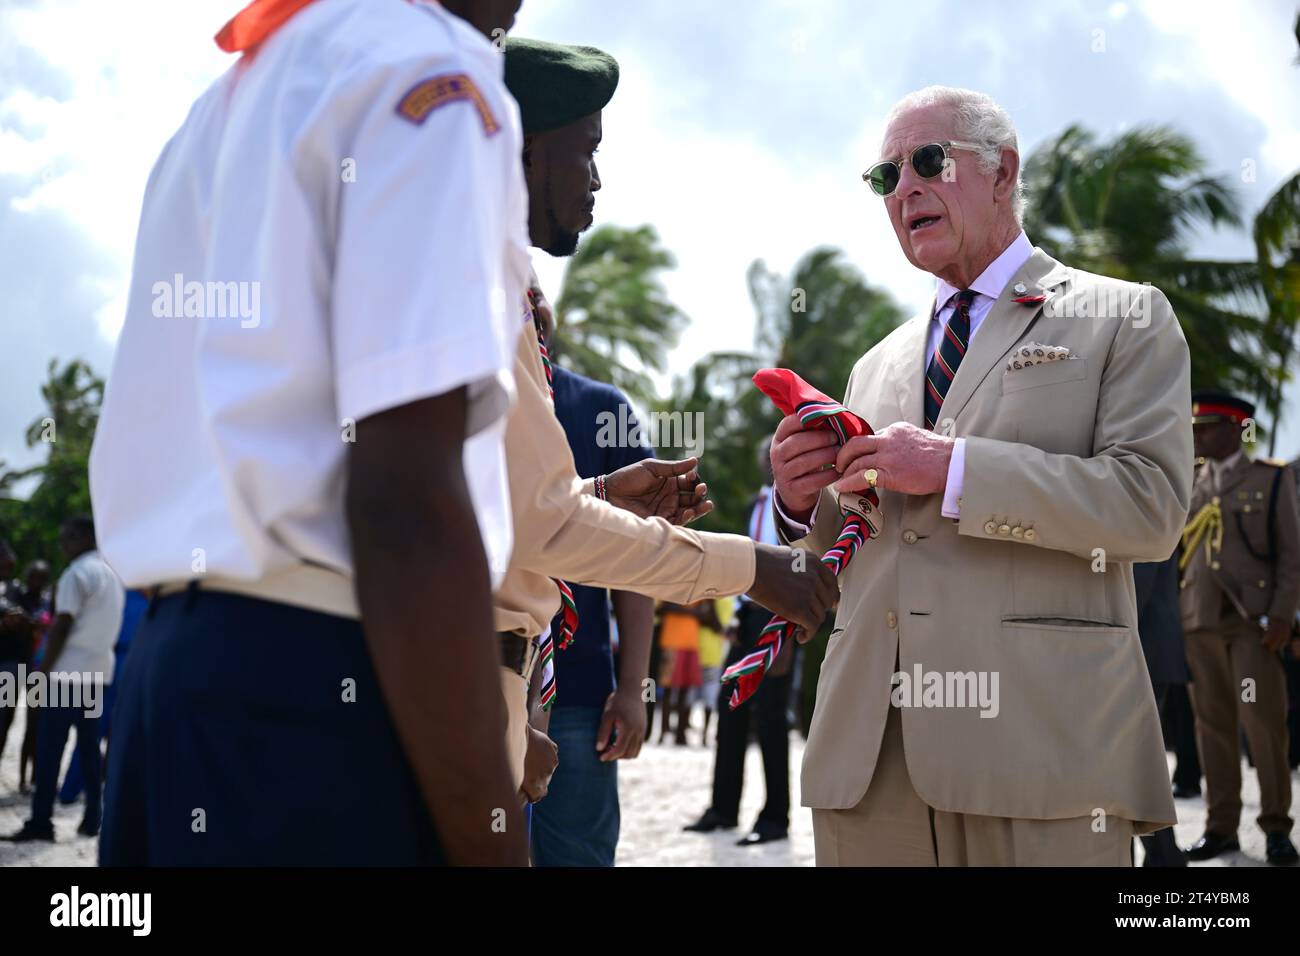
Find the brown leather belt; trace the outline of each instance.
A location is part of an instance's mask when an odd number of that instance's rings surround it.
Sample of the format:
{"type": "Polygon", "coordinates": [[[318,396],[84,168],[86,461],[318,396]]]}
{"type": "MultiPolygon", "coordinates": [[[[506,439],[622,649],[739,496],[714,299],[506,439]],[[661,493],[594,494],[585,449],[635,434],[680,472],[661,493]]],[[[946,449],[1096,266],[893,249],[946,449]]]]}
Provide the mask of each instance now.
{"type": "Polygon", "coordinates": [[[538,658],[539,646],[535,640],[513,632],[498,632],[497,636],[500,644],[502,666],[523,677],[526,681],[531,680],[532,672],[538,658]]]}

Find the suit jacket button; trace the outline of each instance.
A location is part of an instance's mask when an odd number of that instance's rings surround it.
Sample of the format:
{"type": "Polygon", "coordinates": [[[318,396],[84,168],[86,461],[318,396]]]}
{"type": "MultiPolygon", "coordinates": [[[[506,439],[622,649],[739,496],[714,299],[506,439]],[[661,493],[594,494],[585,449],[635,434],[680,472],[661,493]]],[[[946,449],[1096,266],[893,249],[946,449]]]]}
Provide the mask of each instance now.
{"type": "Polygon", "coordinates": [[[1006,524],[1001,524],[997,529],[997,533],[1001,536],[1008,536],[1010,533],[1010,526],[1006,524]]]}
{"type": "Polygon", "coordinates": [[[915,531],[909,529],[903,532],[902,538],[905,543],[909,544],[915,544],[918,539],[918,536],[915,531]]]}
{"type": "Polygon", "coordinates": [[[1027,541],[1032,541],[1036,539],[1036,532],[1031,528],[1024,530],[1024,539],[1027,541]]]}
{"type": "Polygon", "coordinates": [[[996,533],[997,529],[996,523],[992,521],[987,521],[984,526],[986,533],[991,535],[996,533]]]}
{"type": "Polygon", "coordinates": [[[1217,561],[1212,561],[1211,566],[1212,570],[1220,570],[1220,563],[1217,561]]]}
{"type": "Polygon", "coordinates": [[[886,616],[887,625],[891,630],[897,627],[897,617],[894,611],[889,611],[886,616]]]}
{"type": "Polygon", "coordinates": [[[1265,580],[1262,579],[1257,582],[1259,588],[1263,589],[1267,587],[1267,584],[1265,580]]]}

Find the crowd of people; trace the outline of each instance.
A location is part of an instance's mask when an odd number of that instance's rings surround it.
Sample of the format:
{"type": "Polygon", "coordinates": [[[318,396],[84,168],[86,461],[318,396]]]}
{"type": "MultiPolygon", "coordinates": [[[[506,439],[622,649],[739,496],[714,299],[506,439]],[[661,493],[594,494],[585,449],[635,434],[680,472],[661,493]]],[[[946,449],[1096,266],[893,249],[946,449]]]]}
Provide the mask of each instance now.
{"type": "Polygon", "coordinates": [[[70,805],[84,799],[84,814],[77,831],[81,836],[97,837],[101,822],[103,765],[114,700],[114,679],[119,674],[146,599],[139,591],[128,592],[97,551],[93,521],[89,515],[70,516],[60,528],[59,543],[66,565],[51,590],[49,562],[38,557],[29,561],[22,579],[12,577],[18,560],[10,543],[0,540],[0,674],[5,682],[0,697],[0,757],[3,753],[19,706],[26,706],[26,723],[20,744],[18,786],[21,793],[33,792],[31,815],[20,830],[3,838],[16,842],[55,839],[53,816],[55,802],[70,805]],[[75,733],[75,755],[59,783],[66,747],[71,733],[75,733]]]}
{"type": "MultiPolygon", "coordinates": [[[[1185,661],[1210,817],[1188,857],[1206,860],[1236,847],[1241,726],[1260,777],[1269,862],[1293,863],[1284,653],[1300,601],[1300,530],[1294,481],[1240,451],[1250,404],[1223,392],[1192,392],[1189,349],[1168,299],[1156,288],[1083,272],[1051,258],[1025,235],[1018,138],[1008,112],[982,92],[933,86],[905,96],[885,118],[880,156],[862,176],[912,265],[935,278],[935,300],[858,360],[841,402],[806,384],[819,370],[765,370],[763,389],[785,416],[757,454],[765,476],[741,535],[687,528],[713,508],[698,459],[658,460],[648,447],[602,439],[597,421],[630,405],[618,390],[567,371],[552,358],[563,332],[530,266],[529,249],[569,257],[594,220],[603,114],[619,85],[618,61],[597,48],[508,36],[519,0],[252,0],[216,36],[239,61],[201,96],[158,160],[146,190],[126,315],[89,460],[94,518],[70,518],[61,536],[67,559],[42,627],[31,583],[16,588],[4,631],[15,671],[46,635],[40,670],[84,692],[115,689],[98,858],[102,865],[335,864],[613,865],[620,827],[617,762],[638,757],[657,711],[661,741],[688,742],[695,703],[716,726],[712,793],[691,834],[738,827],[746,748],[754,735],[762,748],[766,802],[741,845],[786,839],[790,823],[790,727],[800,648],[834,616],[817,676],[800,779],[820,865],[1132,865],[1134,838],[1146,839],[1148,862],[1181,863],[1163,733],[1185,661]],[[233,318],[211,302],[250,282],[257,313],[233,318]],[[1157,667],[1155,638],[1178,623],[1186,642],[1157,667]]],[[[14,840],[48,840],[58,766],[73,726],[86,798],[80,833],[100,832],[101,715],[61,700],[38,708],[33,815],[14,840]]]]}

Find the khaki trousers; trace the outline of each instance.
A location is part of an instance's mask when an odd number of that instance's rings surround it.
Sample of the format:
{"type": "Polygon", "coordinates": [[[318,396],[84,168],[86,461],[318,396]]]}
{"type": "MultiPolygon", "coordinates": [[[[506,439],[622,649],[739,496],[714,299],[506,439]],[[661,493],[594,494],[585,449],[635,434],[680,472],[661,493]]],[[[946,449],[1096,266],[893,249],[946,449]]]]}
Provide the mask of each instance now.
{"type": "Polygon", "coordinates": [[[1190,631],[1185,636],[1187,661],[1192,674],[1191,696],[1196,719],[1196,735],[1206,782],[1208,831],[1227,836],[1236,834],[1241,817],[1241,755],[1238,727],[1244,728],[1261,789],[1261,812],[1256,822],[1267,833],[1290,833],[1291,784],[1288,762],[1287,701],[1284,666],[1279,656],[1263,647],[1261,629],[1234,612],[1226,615],[1214,628],[1190,631]]]}
{"type": "Polygon", "coordinates": [[[505,667],[501,667],[502,690],[505,701],[507,714],[506,743],[513,783],[517,792],[520,788],[524,778],[524,769],[527,741],[528,711],[527,707],[528,683],[521,675],[505,667]]]}
{"type": "Polygon", "coordinates": [[[875,771],[865,796],[855,807],[839,810],[813,809],[816,864],[822,866],[1131,866],[1132,822],[1107,817],[1104,831],[1096,832],[1094,817],[1047,820],[1006,818],[947,812],[930,808],[913,789],[905,762],[900,711],[891,706],[875,771]]]}

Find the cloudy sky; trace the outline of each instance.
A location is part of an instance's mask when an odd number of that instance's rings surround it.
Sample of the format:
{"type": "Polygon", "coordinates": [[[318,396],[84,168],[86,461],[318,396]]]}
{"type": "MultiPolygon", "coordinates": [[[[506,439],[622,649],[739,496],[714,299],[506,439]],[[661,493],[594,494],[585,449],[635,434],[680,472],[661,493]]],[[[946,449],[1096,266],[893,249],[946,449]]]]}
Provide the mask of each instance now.
{"type": "MultiPolygon", "coordinates": [[[[671,295],[694,321],[670,359],[676,372],[710,350],[751,346],[753,315],[745,287],[745,270],[755,258],[786,271],[814,245],[839,245],[872,282],[887,288],[910,310],[925,307],[934,281],[908,265],[860,173],[877,154],[884,114],[900,95],[931,82],[970,87],[992,93],[1015,117],[1025,152],[1077,121],[1107,136],[1141,123],[1169,123],[1192,136],[1215,172],[1232,175],[1247,212],[1253,213],[1300,162],[1300,71],[1294,64],[1296,0],[1268,0],[1230,5],[1199,0],[1005,2],[818,0],[526,0],[515,34],[602,46],[620,60],[623,80],[606,116],[596,224],[653,224],[680,264],[666,279],[671,295]],[[1240,181],[1244,161],[1254,164],[1255,182],[1240,181]]],[[[106,374],[122,316],[142,192],[152,162],[196,95],[231,62],[210,40],[242,0],[0,0],[0,272],[5,358],[0,383],[0,458],[13,466],[34,461],[22,440],[23,428],[42,411],[39,390],[49,359],[81,357],[106,374]]],[[[1247,233],[1221,232],[1202,236],[1193,252],[1205,256],[1251,258],[1247,233]]],[[[1292,388],[1277,453],[1300,456],[1300,389],[1292,388]]],[[[557,291],[564,264],[537,254],[544,287],[557,291]]]]}

